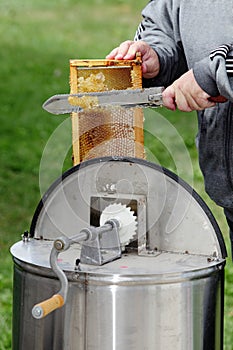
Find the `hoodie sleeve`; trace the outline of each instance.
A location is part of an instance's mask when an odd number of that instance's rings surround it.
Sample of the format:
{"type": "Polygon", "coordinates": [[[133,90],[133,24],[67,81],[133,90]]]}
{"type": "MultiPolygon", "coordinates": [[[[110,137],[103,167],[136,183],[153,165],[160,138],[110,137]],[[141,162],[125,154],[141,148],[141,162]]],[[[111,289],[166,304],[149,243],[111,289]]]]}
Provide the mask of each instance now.
{"type": "Polygon", "coordinates": [[[134,40],[136,41],[141,40],[145,41],[155,50],[158,55],[160,63],[160,71],[158,77],[151,79],[146,79],[148,86],[153,85],[164,85],[165,87],[169,85],[186,71],[187,71],[187,65],[181,41],[179,35],[178,25],[179,7],[175,8],[173,0],[166,1],[162,0],[151,0],[142,12],[142,21],[137,30],[134,40]]]}
{"type": "Polygon", "coordinates": [[[211,96],[216,96],[221,95],[225,97],[233,103],[233,44],[223,45],[211,52],[209,56],[198,62],[194,66],[193,70],[195,78],[197,82],[203,90],[207,92],[211,96]]]}

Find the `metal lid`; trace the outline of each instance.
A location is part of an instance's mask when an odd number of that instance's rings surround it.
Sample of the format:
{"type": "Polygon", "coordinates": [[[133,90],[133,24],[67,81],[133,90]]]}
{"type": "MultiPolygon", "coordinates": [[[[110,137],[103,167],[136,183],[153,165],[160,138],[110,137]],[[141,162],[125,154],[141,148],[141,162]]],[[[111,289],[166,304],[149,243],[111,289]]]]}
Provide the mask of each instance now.
{"type": "Polygon", "coordinates": [[[99,214],[109,203],[115,202],[134,206],[138,219],[138,234],[147,240],[147,250],[152,251],[170,252],[189,255],[208,256],[223,258],[227,255],[222,235],[216,222],[209,209],[193,189],[173,173],[155,164],[140,159],[115,157],[107,157],[105,158],[93,159],[72,168],[62,175],[49,189],[41,200],[34,215],[29,233],[37,239],[43,238],[47,240],[53,240],[62,235],[70,237],[76,234],[85,227],[95,224],[99,214]]]}
{"type": "MultiPolygon", "coordinates": [[[[135,253],[124,253],[121,258],[101,266],[82,264],[76,265],[76,261],[80,254],[80,248],[76,245],[59,255],[59,265],[66,273],[69,280],[74,281],[85,279],[87,273],[89,285],[93,281],[98,280],[98,284],[112,283],[117,284],[127,283],[127,285],[131,283],[168,283],[186,280],[202,278],[222,269],[225,264],[225,260],[223,259],[188,254],[184,254],[165,252],[153,255],[148,252],[147,256],[139,256],[135,253]]],[[[11,248],[11,252],[16,262],[22,269],[41,276],[53,277],[53,274],[50,267],[50,254],[53,242],[44,240],[40,241],[35,239],[31,239],[25,242],[22,241],[15,244],[11,248]]]]}

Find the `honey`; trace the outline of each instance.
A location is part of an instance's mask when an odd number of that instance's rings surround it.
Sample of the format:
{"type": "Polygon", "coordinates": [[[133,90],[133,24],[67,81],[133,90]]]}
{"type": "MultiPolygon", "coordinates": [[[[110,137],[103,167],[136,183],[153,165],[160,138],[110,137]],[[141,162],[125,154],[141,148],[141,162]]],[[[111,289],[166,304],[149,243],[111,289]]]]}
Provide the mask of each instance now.
{"type": "Polygon", "coordinates": [[[68,99],[69,103],[73,106],[78,106],[82,108],[83,109],[89,109],[94,108],[99,106],[98,97],[94,96],[84,96],[80,97],[74,96],[70,96],[68,99]]]}
{"type": "Polygon", "coordinates": [[[99,91],[99,92],[108,90],[108,88],[105,83],[105,79],[106,81],[104,74],[101,72],[100,72],[96,74],[89,74],[91,75],[85,78],[82,76],[78,78],[78,91],[81,92],[94,92],[99,91]]]}

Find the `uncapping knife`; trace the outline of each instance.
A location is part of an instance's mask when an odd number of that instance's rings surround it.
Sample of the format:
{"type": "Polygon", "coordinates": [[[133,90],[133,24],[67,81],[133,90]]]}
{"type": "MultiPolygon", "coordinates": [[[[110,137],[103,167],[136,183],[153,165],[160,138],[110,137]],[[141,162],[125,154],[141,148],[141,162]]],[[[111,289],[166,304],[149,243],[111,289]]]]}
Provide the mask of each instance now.
{"type": "Polygon", "coordinates": [[[85,109],[89,109],[99,107],[104,107],[119,106],[128,108],[137,107],[155,107],[162,106],[162,93],[164,89],[163,87],[151,87],[153,88],[137,89],[115,90],[100,92],[91,92],[72,94],[61,94],[55,95],[51,97],[43,104],[43,108],[50,113],[57,115],[83,111],[85,109]]]}

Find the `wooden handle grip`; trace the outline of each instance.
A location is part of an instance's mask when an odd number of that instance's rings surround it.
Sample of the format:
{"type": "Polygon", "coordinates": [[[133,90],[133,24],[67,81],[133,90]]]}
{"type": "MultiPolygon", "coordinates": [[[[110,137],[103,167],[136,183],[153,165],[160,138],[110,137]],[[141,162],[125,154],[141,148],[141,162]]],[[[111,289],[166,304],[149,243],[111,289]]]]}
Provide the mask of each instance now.
{"type": "Polygon", "coordinates": [[[50,298],[40,303],[35,305],[32,310],[32,313],[33,317],[39,319],[44,317],[53,311],[63,306],[64,304],[64,298],[59,294],[55,294],[50,298]]]}

